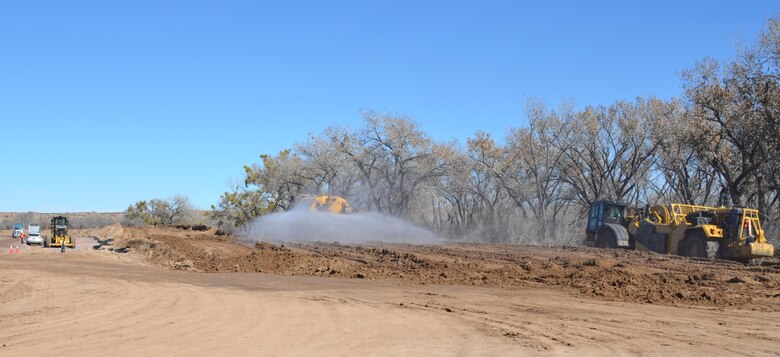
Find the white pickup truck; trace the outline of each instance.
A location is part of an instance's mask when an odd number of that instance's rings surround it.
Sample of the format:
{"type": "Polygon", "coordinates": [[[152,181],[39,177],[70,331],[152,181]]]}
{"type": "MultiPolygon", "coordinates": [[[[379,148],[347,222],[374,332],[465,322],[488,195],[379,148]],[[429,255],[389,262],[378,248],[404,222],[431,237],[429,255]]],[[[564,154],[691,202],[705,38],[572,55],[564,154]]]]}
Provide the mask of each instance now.
{"type": "Polygon", "coordinates": [[[26,242],[29,246],[31,244],[36,244],[43,245],[43,238],[40,234],[40,225],[36,224],[31,224],[29,225],[28,226],[28,233],[26,237],[26,242]]]}

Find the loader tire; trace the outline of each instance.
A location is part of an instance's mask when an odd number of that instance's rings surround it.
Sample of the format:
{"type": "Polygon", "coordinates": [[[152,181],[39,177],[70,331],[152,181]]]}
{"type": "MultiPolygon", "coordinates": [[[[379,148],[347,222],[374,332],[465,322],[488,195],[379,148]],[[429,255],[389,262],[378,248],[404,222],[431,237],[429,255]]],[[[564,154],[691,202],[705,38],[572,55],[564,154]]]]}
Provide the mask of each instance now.
{"type": "Polygon", "coordinates": [[[607,249],[614,249],[618,246],[617,242],[617,238],[615,234],[612,230],[605,227],[602,227],[597,234],[597,237],[594,245],[598,248],[607,249]]]}
{"type": "Polygon", "coordinates": [[[714,259],[718,258],[720,247],[720,241],[708,240],[703,232],[699,231],[694,231],[687,235],[687,237],[680,243],[683,244],[682,255],[690,257],[714,259]]]}
{"type": "Polygon", "coordinates": [[[716,241],[708,240],[707,243],[707,258],[710,259],[715,259],[719,258],[720,245],[720,241],[716,241]]]}

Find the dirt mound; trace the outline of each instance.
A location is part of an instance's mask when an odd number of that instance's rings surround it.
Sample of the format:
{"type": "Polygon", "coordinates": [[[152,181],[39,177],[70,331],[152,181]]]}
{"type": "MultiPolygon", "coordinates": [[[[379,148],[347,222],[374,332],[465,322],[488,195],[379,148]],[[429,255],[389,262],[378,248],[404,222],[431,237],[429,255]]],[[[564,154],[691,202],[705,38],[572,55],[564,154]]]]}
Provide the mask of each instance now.
{"type": "Polygon", "coordinates": [[[113,224],[99,228],[75,229],[72,231],[72,235],[77,236],[95,237],[101,239],[120,239],[126,237],[125,229],[119,224],[113,224]]]}
{"type": "Polygon", "coordinates": [[[780,265],[764,267],[748,267],[734,262],[694,260],[656,254],[622,250],[604,250],[585,248],[549,248],[509,245],[453,244],[428,246],[393,244],[371,246],[318,243],[283,245],[259,242],[252,246],[242,244],[227,236],[218,236],[211,230],[203,232],[168,228],[125,228],[120,231],[115,227],[104,232],[120,237],[110,249],[122,253],[132,252],[142,255],[149,262],[172,269],[208,272],[260,272],[287,275],[300,275],[368,279],[386,279],[416,284],[471,285],[504,288],[519,288],[530,285],[564,287],[582,296],[612,300],[672,305],[746,306],[756,309],[777,309],[780,298],[780,265]]]}
{"type": "Polygon", "coordinates": [[[218,259],[222,259],[236,255],[245,255],[251,252],[251,248],[245,246],[226,236],[215,236],[216,230],[212,228],[205,231],[182,230],[173,228],[145,227],[112,227],[102,231],[92,231],[93,236],[97,238],[100,244],[95,249],[103,249],[119,253],[133,253],[143,256],[147,262],[176,270],[211,271],[209,262],[218,259]]]}

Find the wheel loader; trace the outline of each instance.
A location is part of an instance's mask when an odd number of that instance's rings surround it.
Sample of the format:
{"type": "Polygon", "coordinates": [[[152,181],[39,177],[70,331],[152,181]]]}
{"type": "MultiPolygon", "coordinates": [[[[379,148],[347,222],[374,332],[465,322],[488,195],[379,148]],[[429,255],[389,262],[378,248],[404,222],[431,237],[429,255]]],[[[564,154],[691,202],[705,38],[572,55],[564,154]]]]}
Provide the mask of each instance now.
{"type": "Polygon", "coordinates": [[[67,217],[61,216],[56,216],[51,219],[50,227],[51,235],[44,238],[44,242],[43,243],[44,247],[62,247],[63,245],[68,248],[76,248],[75,240],[69,235],[68,228],[68,221],[67,217]]]}
{"type": "Polygon", "coordinates": [[[742,207],[709,207],[674,203],[643,208],[629,208],[624,204],[598,200],[591,205],[587,229],[590,239],[596,247],[609,248],[624,247],[644,251],[651,251],[663,254],[673,254],[692,257],[730,259],[747,263],[755,259],[774,256],[774,247],[766,241],[759,211],[754,209],[742,207]]]}

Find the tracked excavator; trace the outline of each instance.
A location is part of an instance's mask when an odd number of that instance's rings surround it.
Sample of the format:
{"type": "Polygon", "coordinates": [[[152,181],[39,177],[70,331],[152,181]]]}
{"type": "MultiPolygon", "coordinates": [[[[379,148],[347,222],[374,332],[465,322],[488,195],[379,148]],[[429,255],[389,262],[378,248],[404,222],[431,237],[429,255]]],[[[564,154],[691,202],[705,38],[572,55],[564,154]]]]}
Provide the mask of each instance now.
{"type": "Polygon", "coordinates": [[[692,257],[735,260],[747,263],[774,255],[774,246],[767,242],[759,211],[755,209],[742,207],[710,207],[673,203],[642,208],[632,208],[623,203],[607,201],[596,201],[591,204],[587,223],[585,244],[602,248],[614,248],[623,247],[631,249],[692,257]]]}

